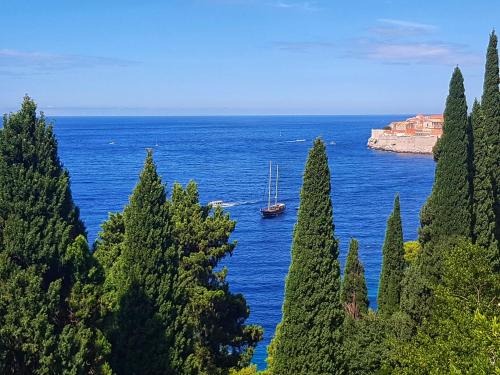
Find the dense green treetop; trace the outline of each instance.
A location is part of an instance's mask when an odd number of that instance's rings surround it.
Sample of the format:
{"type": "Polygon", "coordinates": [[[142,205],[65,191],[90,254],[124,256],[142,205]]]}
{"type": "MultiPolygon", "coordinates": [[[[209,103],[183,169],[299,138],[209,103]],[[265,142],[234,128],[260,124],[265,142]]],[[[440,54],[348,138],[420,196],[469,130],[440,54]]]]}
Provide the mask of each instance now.
{"type": "Polygon", "coordinates": [[[219,267],[220,261],[233,252],[236,244],[228,240],[236,224],[219,208],[212,212],[209,207],[200,205],[197,186],[194,182],[190,182],[184,190],[180,184],[175,184],[173,188],[171,207],[173,245],[179,257],[178,277],[175,286],[175,298],[177,305],[177,316],[175,324],[175,341],[172,350],[172,363],[180,374],[226,374],[231,368],[238,369],[248,365],[256,345],[262,338],[262,329],[256,326],[244,325],[250,311],[242,294],[232,294],[226,281],[227,269],[219,267]]]}
{"type": "Polygon", "coordinates": [[[111,305],[115,307],[114,323],[108,332],[113,346],[112,363],[113,370],[120,374],[173,374],[174,371],[169,360],[169,350],[172,339],[175,314],[172,287],[176,271],[174,258],[170,250],[171,238],[169,231],[170,223],[165,188],[156,170],[151,151],[148,151],[142,172],[128,204],[124,211],[122,225],[120,216],[112,216],[105,227],[102,240],[105,248],[98,249],[99,258],[103,260],[107,274],[111,281],[105,287],[116,287],[117,290],[107,292],[111,305]],[[120,246],[114,243],[122,238],[124,243],[120,246]],[[113,258],[117,267],[109,266],[113,258]],[[109,273],[110,268],[118,274],[109,273]],[[124,234],[120,232],[123,224],[124,234]]]}
{"type": "Polygon", "coordinates": [[[25,97],[20,111],[3,117],[3,127],[0,131],[0,373],[9,374],[110,373],[106,358],[109,353],[109,344],[98,328],[101,317],[100,286],[102,274],[99,266],[93,262],[84,236],[85,230],[71,195],[68,172],[63,168],[57,153],[57,144],[51,127],[46,124],[44,116],[37,117],[36,105],[29,97],[25,97]]]}
{"type": "Polygon", "coordinates": [[[57,144],[51,127],[46,124],[44,116],[37,117],[35,104],[29,97],[25,97],[20,111],[4,117],[3,127],[0,131],[0,227],[2,238],[0,245],[2,251],[10,255],[14,262],[24,268],[33,265],[40,266],[47,283],[64,275],[60,262],[71,242],[80,234],[86,234],[83,225],[79,218],[79,212],[72,199],[68,173],[62,166],[57,154],[57,144]]]}
{"type": "Polygon", "coordinates": [[[437,163],[433,188],[431,195],[422,210],[421,221],[420,240],[424,245],[431,241],[438,242],[440,238],[454,235],[470,237],[471,233],[471,218],[472,214],[470,182],[468,121],[467,108],[463,78],[458,66],[454,71],[450,82],[449,93],[446,104],[443,134],[439,146],[439,157],[437,163]]]}
{"type": "Polygon", "coordinates": [[[500,132],[500,121],[499,64],[496,33],[492,31],[487,51],[483,91],[480,115],[476,114],[474,124],[474,162],[476,175],[474,181],[474,210],[476,217],[474,232],[476,243],[495,252],[496,262],[500,262],[500,132]]]}
{"type": "Polygon", "coordinates": [[[441,249],[443,256],[443,275],[439,284],[434,285],[433,312],[429,319],[424,322],[413,339],[407,341],[393,340],[392,350],[394,374],[497,374],[500,370],[500,362],[498,356],[500,348],[500,330],[498,297],[500,290],[499,274],[494,272],[489,256],[485,249],[462,240],[449,247],[441,249]]]}
{"type": "Polygon", "coordinates": [[[340,269],[338,259],[338,245],[334,235],[333,212],[330,194],[331,190],[330,175],[325,144],[318,138],[309,153],[303,179],[297,223],[295,227],[292,248],[292,261],[286,281],[283,315],[273,361],[273,374],[337,374],[343,371],[340,330],[345,315],[340,300],[340,269]]]}
{"type": "Polygon", "coordinates": [[[396,195],[393,210],[388,220],[384,244],[382,252],[383,258],[378,297],[378,312],[384,316],[389,316],[399,310],[400,299],[401,295],[402,281],[406,264],[404,257],[404,247],[399,195],[396,195]]]}
{"type": "Polygon", "coordinates": [[[497,243],[495,236],[495,229],[496,223],[494,207],[495,198],[494,193],[490,167],[488,161],[488,147],[484,125],[485,123],[480,104],[475,100],[471,116],[471,120],[473,131],[473,224],[473,231],[472,235],[475,242],[479,245],[496,251],[497,243]]]}
{"type": "Polygon", "coordinates": [[[360,260],[358,254],[359,244],[356,239],[351,239],[348,256],[347,256],[341,292],[341,301],[346,311],[351,317],[356,319],[367,313],[369,304],[368,295],[363,265],[360,260]]]}

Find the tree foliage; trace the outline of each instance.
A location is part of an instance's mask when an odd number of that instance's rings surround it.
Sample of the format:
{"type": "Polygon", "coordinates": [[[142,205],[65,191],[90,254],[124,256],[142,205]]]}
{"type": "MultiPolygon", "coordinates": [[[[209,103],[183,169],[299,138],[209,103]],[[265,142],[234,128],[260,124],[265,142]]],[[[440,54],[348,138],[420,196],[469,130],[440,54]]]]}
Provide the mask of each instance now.
{"type": "Polygon", "coordinates": [[[255,346],[262,339],[261,327],[245,325],[249,310],[243,295],[231,293],[226,278],[227,272],[225,268],[219,269],[220,262],[234,251],[235,243],[228,240],[236,224],[220,208],[213,211],[208,207],[200,205],[197,186],[191,181],[184,190],[180,184],[174,184],[171,200],[167,199],[164,186],[156,171],[151,152],[148,154],[139,182],[123,214],[112,214],[103,227],[96,249],[95,256],[105,268],[104,299],[115,316],[107,321],[107,332],[113,343],[113,369],[118,373],[227,374],[231,368],[236,371],[248,366],[255,346]]]}
{"type": "Polygon", "coordinates": [[[242,294],[232,294],[226,280],[227,268],[218,269],[220,262],[227,256],[232,254],[236,244],[228,240],[236,225],[219,207],[211,213],[209,206],[200,206],[197,187],[194,182],[190,182],[184,190],[179,184],[174,185],[172,196],[171,211],[173,237],[173,245],[179,257],[179,266],[174,290],[176,303],[175,341],[172,352],[173,363],[178,372],[184,374],[225,374],[230,368],[239,369],[248,366],[255,346],[262,339],[262,328],[243,324],[251,313],[242,294]]]}
{"type": "Polygon", "coordinates": [[[44,374],[108,372],[106,357],[109,352],[109,345],[98,328],[101,317],[99,284],[101,276],[99,266],[93,262],[85,238],[84,226],[79,218],[79,212],[72,199],[68,173],[63,167],[57,155],[57,144],[51,126],[47,126],[44,116],[37,117],[35,104],[29,97],[25,97],[20,111],[4,117],[4,125],[0,133],[0,370],[6,374],[44,374]]]}
{"type": "Polygon", "coordinates": [[[330,175],[325,144],[318,138],[309,154],[304,173],[297,223],[295,227],[292,248],[292,260],[286,282],[282,321],[273,362],[273,374],[334,374],[342,372],[343,362],[341,355],[341,339],[340,330],[344,315],[340,300],[340,268],[338,260],[338,245],[334,236],[333,213],[330,195],[331,190],[330,175]]]}
{"type": "Polygon", "coordinates": [[[381,271],[378,299],[378,309],[379,313],[385,316],[389,316],[399,310],[401,291],[401,283],[406,265],[405,259],[402,224],[400,210],[400,202],[399,195],[396,194],[393,211],[388,219],[385,239],[382,254],[383,252],[382,273],[381,271]]]}
{"type": "Polygon", "coordinates": [[[408,264],[409,264],[413,263],[419,254],[421,253],[422,249],[420,242],[416,241],[408,241],[404,243],[404,258],[408,264]]]}
{"type": "Polygon", "coordinates": [[[444,253],[442,282],[433,285],[434,299],[433,313],[419,329],[417,334],[412,340],[406,341],[394,340],[392,346],[395,373],[408,374],[441,374],[450,373],[491,374],[500,372],[500,326],[498,320],[500,309],[498,297],[500,292],[500,279],[498,273],[494,272],[488,253],[485,249],[464,241],[461,241],[449,248],[439,249],[444,253]]]}
{"type": "Polygon", "coordinates": [[[368,295],[363,265],[360,260],[358,254],[359,244],[356,239],[351,239],[348,256],[347,257],[342,284],[341,295],[341,301],[347,314],[356,319],[367,313],[369,304],[368,295]]]}
{"type": "Polygon", "coordinates": [[[472,113],[473,143],[473,211],[474,215],[473,236],[476,243],[491,250],[496,262],[500,263],[500,193],[500,114],[499,69],[497,43],[497,35],[493,32],[490,36],[486,59],[484,87],[481,106],[475,101],[472,113]]]}
{"type": "Polygon", "coordinates": [[[432,304],[432,291],[431,285],[439,281],[441,274],[442,255],[439,251],[448,242],[459,235],[471,239],[473,220],[470,151],[470,129],[467,112],[467,106],[463,78],[460,70],[457,66],[454,71],[450,82],[449,91],[444,115],[445,119],[443,133],[439,145],[439,153],[432,192],[421,211],[421,224],[419,241],[423,244],[423,248],[417,259],[406,274],[401,303],[403,309],[418,326],[430,312],[432,304]]]}
{"type": "Polygon", "coordinates": [[[388,329],[386,321],[371,310],[360,319],[354,319],[347,317],[344,323],[343,332],[343,350],[345,355],[346,367],[346,373],[350,375],[366,375],[379,373],[383,363],[389,354],[389,350],[386,341],[388,329]]]}
{"type": "Polygon", "coordinates": [[[421,223],[420,240],[424,245],[431,241],[438,242],[440,238],[454,235],[470,237],[471,231],[471,197],[470,180],[467,106],[463,78],[460,70],[457,66],[454,71],[450,82],[449,93],[446,103],[443,134],[439,144],[439,156],[437,163],[433,188],[432,192],[421,212],[421,223]]]}

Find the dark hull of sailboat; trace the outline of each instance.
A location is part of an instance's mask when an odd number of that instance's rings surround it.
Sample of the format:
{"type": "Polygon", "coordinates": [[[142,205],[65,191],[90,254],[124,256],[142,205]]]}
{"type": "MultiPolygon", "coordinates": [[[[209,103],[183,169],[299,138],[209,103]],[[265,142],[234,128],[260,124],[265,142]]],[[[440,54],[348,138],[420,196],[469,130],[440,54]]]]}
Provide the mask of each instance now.
{"type": "Polygon", "coordinates": [[[281,203],[268,207],[264,208],[261,209],[261,214],[263,218],[270,218],[278,216],[285,212],[285,208],[286,208],[285,204],[281,203]]]}

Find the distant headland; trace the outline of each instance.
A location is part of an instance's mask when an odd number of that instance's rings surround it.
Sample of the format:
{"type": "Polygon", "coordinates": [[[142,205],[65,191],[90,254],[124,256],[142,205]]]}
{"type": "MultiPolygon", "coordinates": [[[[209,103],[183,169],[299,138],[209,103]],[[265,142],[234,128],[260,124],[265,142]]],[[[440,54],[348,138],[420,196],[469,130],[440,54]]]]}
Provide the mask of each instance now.
{"type": "Polygon", "coordinates": [[[435,115],[426,115],[420,114],[414,117],[409,118],[404,121],[393,122],[382,129],[373,129],[367,145],[371,148],[381,150],[405,153],[411,153],[428,154],[432,153],[433,148],[437,141],[441,136],[443,132],[444,116],[439,114],[435,115]]]}

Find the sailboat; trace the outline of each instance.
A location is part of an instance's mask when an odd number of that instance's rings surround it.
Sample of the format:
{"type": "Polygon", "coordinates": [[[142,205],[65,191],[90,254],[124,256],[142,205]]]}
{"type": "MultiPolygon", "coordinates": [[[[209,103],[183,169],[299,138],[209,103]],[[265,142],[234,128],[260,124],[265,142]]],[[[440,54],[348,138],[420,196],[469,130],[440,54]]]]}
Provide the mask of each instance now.
{"type": "Polygon", "coordinates": [[[261,214],[264,218],[268,218],[277,216],[283,213],[286,207],[284,203],[278,203],[278,188],[279,168],[277,164],[276,169],[276,175],[275,198],[274,203],[275,204],[271,205],[271,194],[272,172],[272,162],[270,162],[269,169],[269,175],[268,198],[268,205],[260,210],[261,214]]]}

